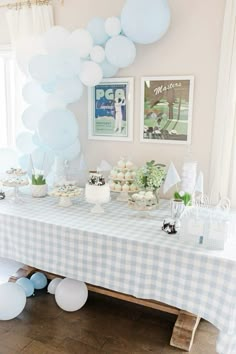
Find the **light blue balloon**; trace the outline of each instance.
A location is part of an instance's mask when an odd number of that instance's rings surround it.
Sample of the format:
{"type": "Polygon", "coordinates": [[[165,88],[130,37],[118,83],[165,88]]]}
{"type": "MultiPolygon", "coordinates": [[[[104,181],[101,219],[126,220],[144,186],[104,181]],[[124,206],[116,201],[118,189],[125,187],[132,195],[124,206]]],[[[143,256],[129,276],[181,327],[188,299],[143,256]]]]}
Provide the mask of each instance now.
{"type": "Polygon", "coordinates": [[[28,154],[23,154],[25,155],[21,155],[18,160],[20,167],[24,170],[30,172],[28,173],[32,173],[30,166],[30,155],[28,154]]]}
{"type": "Polygon", "coordinates": [[[87,30],[89,31],[93,38],[95,46],[96,45],[101,45],[105,43],[108,39],[109,37],[105,30],[105,20],[102,18],[98,17],[94,17],[94,18],[90,20],[87,26],[87,30]]]}
{"type": "Polygon", "coordinates": [[[27,131],[24,131],[17,135],[16,140],[16,145],[19,150],[23,153],[26,154],[30,154],[36,147],[32,140],[33,136],[33,134],[27,131]]]}
{"type": "Polygon", "coordinates": [[[54,94],[58,99],[66,103],[67,104],[75,102],[79,100],[83,93],[83,86],[80,80],[76,77],[69,79],[58,79],[56,85],[55,84],[54,94]]]}
{"type": "Polygon", "coordinates": [[[26,297],[24,289],[19,285],[15,283],[9,282],[5,283],[0,285],[0,320],[10,320],[18,316],[23,310],[25,306],[26,302],[26,297]]]}
{"type": "Polygon", "coordinates": [[[54,163],[55,157],[54,153],[53,153],[50,151],[45,151],[45,150],[41,148],[37,148],[32,152],[31,156],[33,164],[33,167],[39,170],[43,170],[46,176],[48,174],[52,167],[54,163]]]}
{"type": "Polygon", "coordinates": [[[37,127],[39,121],[42,117],[45,112],[45,111],[42,106],[30,105],[32,106],[27,107],[23,113],[22,116],[22,120],[25,127],[26,128],[32,131],[34,131],[38,128],[37,127]]]}
{"type": "Polygon", "coordinates": [[[41,289],[45,288],[47,285],[47,277],[41,272],[37,272],[33,274],[30,278],[30,279],[32,282],[34,286],[34,288],[38,290],[41,289]]]}
{"type": "Polygon", "coordinates": [[[19,285],[24,289],[26,297],[29,297],[33,295],[34,293],[34,286],[33,282],[29,279],[25,277],[21,277],[23,278],[20,278],[15,282],[19,285]]]}
{"type": "Polygon", "coordinates": [[[64,160],[68,160],[69,161],[73,160],[79,155],[80,151],[80,142],[77,138],[71,145],[63,149],[55,149],[54,151],[56,155],[57,156],[64,160]]]}
{"type": "Polygon", "coordinates": [[[32,58],[29,63],[29,69],[28,67],[29,72],[33,79],[34,79],[41,83],[53,81],[56,77],[56,74],[54,64],[49,55],[37,55],[33,57],[32,58]]]}
{"type": "Polygon", "coordinates": [[[160,39],[166,32],[169,26],[170,22],[170,11],[167,0],[127,0],[122,10],[121,17],[121,23],[123,31],[127,37],[136,43],[143,44],[148,44],[153,43],[160,39]]]}
{"type": "Polygon", "coordinates": [[[77,121],[74,114],[70,110],[56,109],[46,113],[39,122],[38,127],[38,131],[39,137],[43,144],[52,149],[63,149],[71,145],[76,139],[78,135],[79,130],[77,121]]]}
{"type": "Polygon", "coordinates": [[[106,44],[105,49],[106,57],[108,62],[114,66],[122,68],[126,67],[132,64],[136,56],[136,48],[134,44],[131,40],[126,37],[122,35],[118,35],[109,39],[106,44]]]}
{"type": "Polygon", "coordinates": [[[54,92],[56,86],[57,80],[56,78],[55,80],[48,82],[43,83],[41,86],[42,90],[49,94],[54,92]]]}
{"type": "Polygon", "coordinates": [[[41,85],[35,81],[33,81],[28,83],[23,87],[22,92],[22,94],[25,101],[30,104],[40,104],[46,101],[47,96],[48,96],[46,92],[42,89],[41,85]]]}
{"type": "Polygon", "coordinates": [[[44,150],[47,151],[48,151],[48,148],[44,146],[43,142],[41,141],[37,132],[36,131],[33,135],[32,140],[34,144],[38,147],[39,147],[44,150]]]}
{"type": "Polygon", "coordinates": [[[71,78],[80,73],[81,67],[81,62],[79,50],[75,48],[64,48],[54,53],[52,57],[53,64],[57,77],[64,78],[71,78]]]}
{"type": "Polygon", "coordinates": [[[115,76],[119,69],[119,68],[113,65],[106,60],[104,60],[100,65],[102,69],[103,73],[103,77],[106,78],[112,77],[115,76]]]}

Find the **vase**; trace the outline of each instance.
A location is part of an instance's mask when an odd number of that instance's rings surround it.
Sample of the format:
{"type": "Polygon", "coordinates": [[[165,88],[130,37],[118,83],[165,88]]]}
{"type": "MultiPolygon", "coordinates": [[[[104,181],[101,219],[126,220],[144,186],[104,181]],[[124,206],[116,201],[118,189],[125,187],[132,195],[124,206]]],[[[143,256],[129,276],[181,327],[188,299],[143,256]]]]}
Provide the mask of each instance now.
{"type": "Polygon", "coordinates": [[[32,197],[45,197],[47,195],[48,187],[47,189],[47,184],[42,184],[44,185],[31,185],[31,191],[32,197]]]}
{"type": "Polygon", "coordinates": [[[160,189],[158,188],[159,189],[154,189],[153,191],[154,197],[155,195],[157,205],[159,205],[160,199],[160,194],[159,196],[160,189]]]}

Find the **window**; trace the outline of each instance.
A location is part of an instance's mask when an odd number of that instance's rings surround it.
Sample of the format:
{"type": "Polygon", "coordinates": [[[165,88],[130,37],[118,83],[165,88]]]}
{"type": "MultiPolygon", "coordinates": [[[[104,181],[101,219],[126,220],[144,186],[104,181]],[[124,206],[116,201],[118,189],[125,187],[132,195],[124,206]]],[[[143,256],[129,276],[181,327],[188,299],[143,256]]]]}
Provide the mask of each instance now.
{"type": "Polygon", "coordinates": [[[17,133],[21,128],[22,125],[21,120],[21,115],[23,111],[25,105],[21,94],[22,86],[25,80],[24,76],[19,71],[16,66],[13,54],[9,46],[0,46],[0,148],[5,147],[14,147],[17,133]]]}

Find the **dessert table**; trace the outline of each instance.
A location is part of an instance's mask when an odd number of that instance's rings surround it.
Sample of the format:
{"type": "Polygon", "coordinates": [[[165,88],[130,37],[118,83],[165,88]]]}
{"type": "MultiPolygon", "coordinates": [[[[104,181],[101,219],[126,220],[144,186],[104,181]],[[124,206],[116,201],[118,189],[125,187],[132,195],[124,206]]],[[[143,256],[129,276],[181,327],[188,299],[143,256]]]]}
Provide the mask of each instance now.
{"type": "Polygon", "coordinates": [[[170,216],[169,201],[161,200],[159,209],[153,211],[145,218],[138,213],[128,208],[126,204],[114,200],[104,205],[105,214],[90,214],[91,205],[85,202],[82,197],[76,199],[70,208],[60,208],[56,199],[50,197],[42,198],[33,198],[27,196],[24,203],[16,204],[9,202],[7,198],[0,201],[0,257],[6,257],[34,267],[43,271],[83,281],[90,284],[124,294],[132,295],[137,298],[155,300],[182,310],[187,311],[207,320],[216,326],[220,330],[217,345],[217,354],[236,354],[236,237],[231,237],[226,244],[224,251],[215,251],[192,247],[184,244],[177,235],[169,235],[161,230],[163,220],[170,216]]]}

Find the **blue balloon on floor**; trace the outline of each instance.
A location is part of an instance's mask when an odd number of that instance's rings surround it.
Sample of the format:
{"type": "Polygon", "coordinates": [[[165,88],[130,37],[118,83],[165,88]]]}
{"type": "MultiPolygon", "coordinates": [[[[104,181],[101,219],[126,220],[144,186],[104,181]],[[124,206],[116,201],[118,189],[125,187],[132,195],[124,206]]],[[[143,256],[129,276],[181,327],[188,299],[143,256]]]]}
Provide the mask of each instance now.
{"type": "Polygon", "coordinates": [[[26,297],[29,297],[33,295],[34,293],[34,286],[33,282],[29,279],[25,277],[22,277],[20,278],[15,282],[19,285],[24,289],[26,297]]]}
{"type": "Polygon", "coordinates": [[[136,43],[143,44],[148,44],[153,43],[160,39],[166,32],[169,26],[170,22],[170,11],[167,0],[127,0],[122,10],[121,17],[121,23],[123,31],[127,37],[136,43]]]}
{"type": "Polygon", "coordinates": [[[47,277],[41,272],[37,272],[33,274],[30,278],[30,279],[32,282],[34,286],[34,288],[38,290],[41,289],[45,288],[47,285],[47,277]]]}
{"type": "Polygon", "coordinates": [[[9,282],[0,285],[0,320],[10,320],[18,316],[23,310],[25,306],[26,302],[26,297],[24,289],[19,285],[15,283],[9,282]]]}

